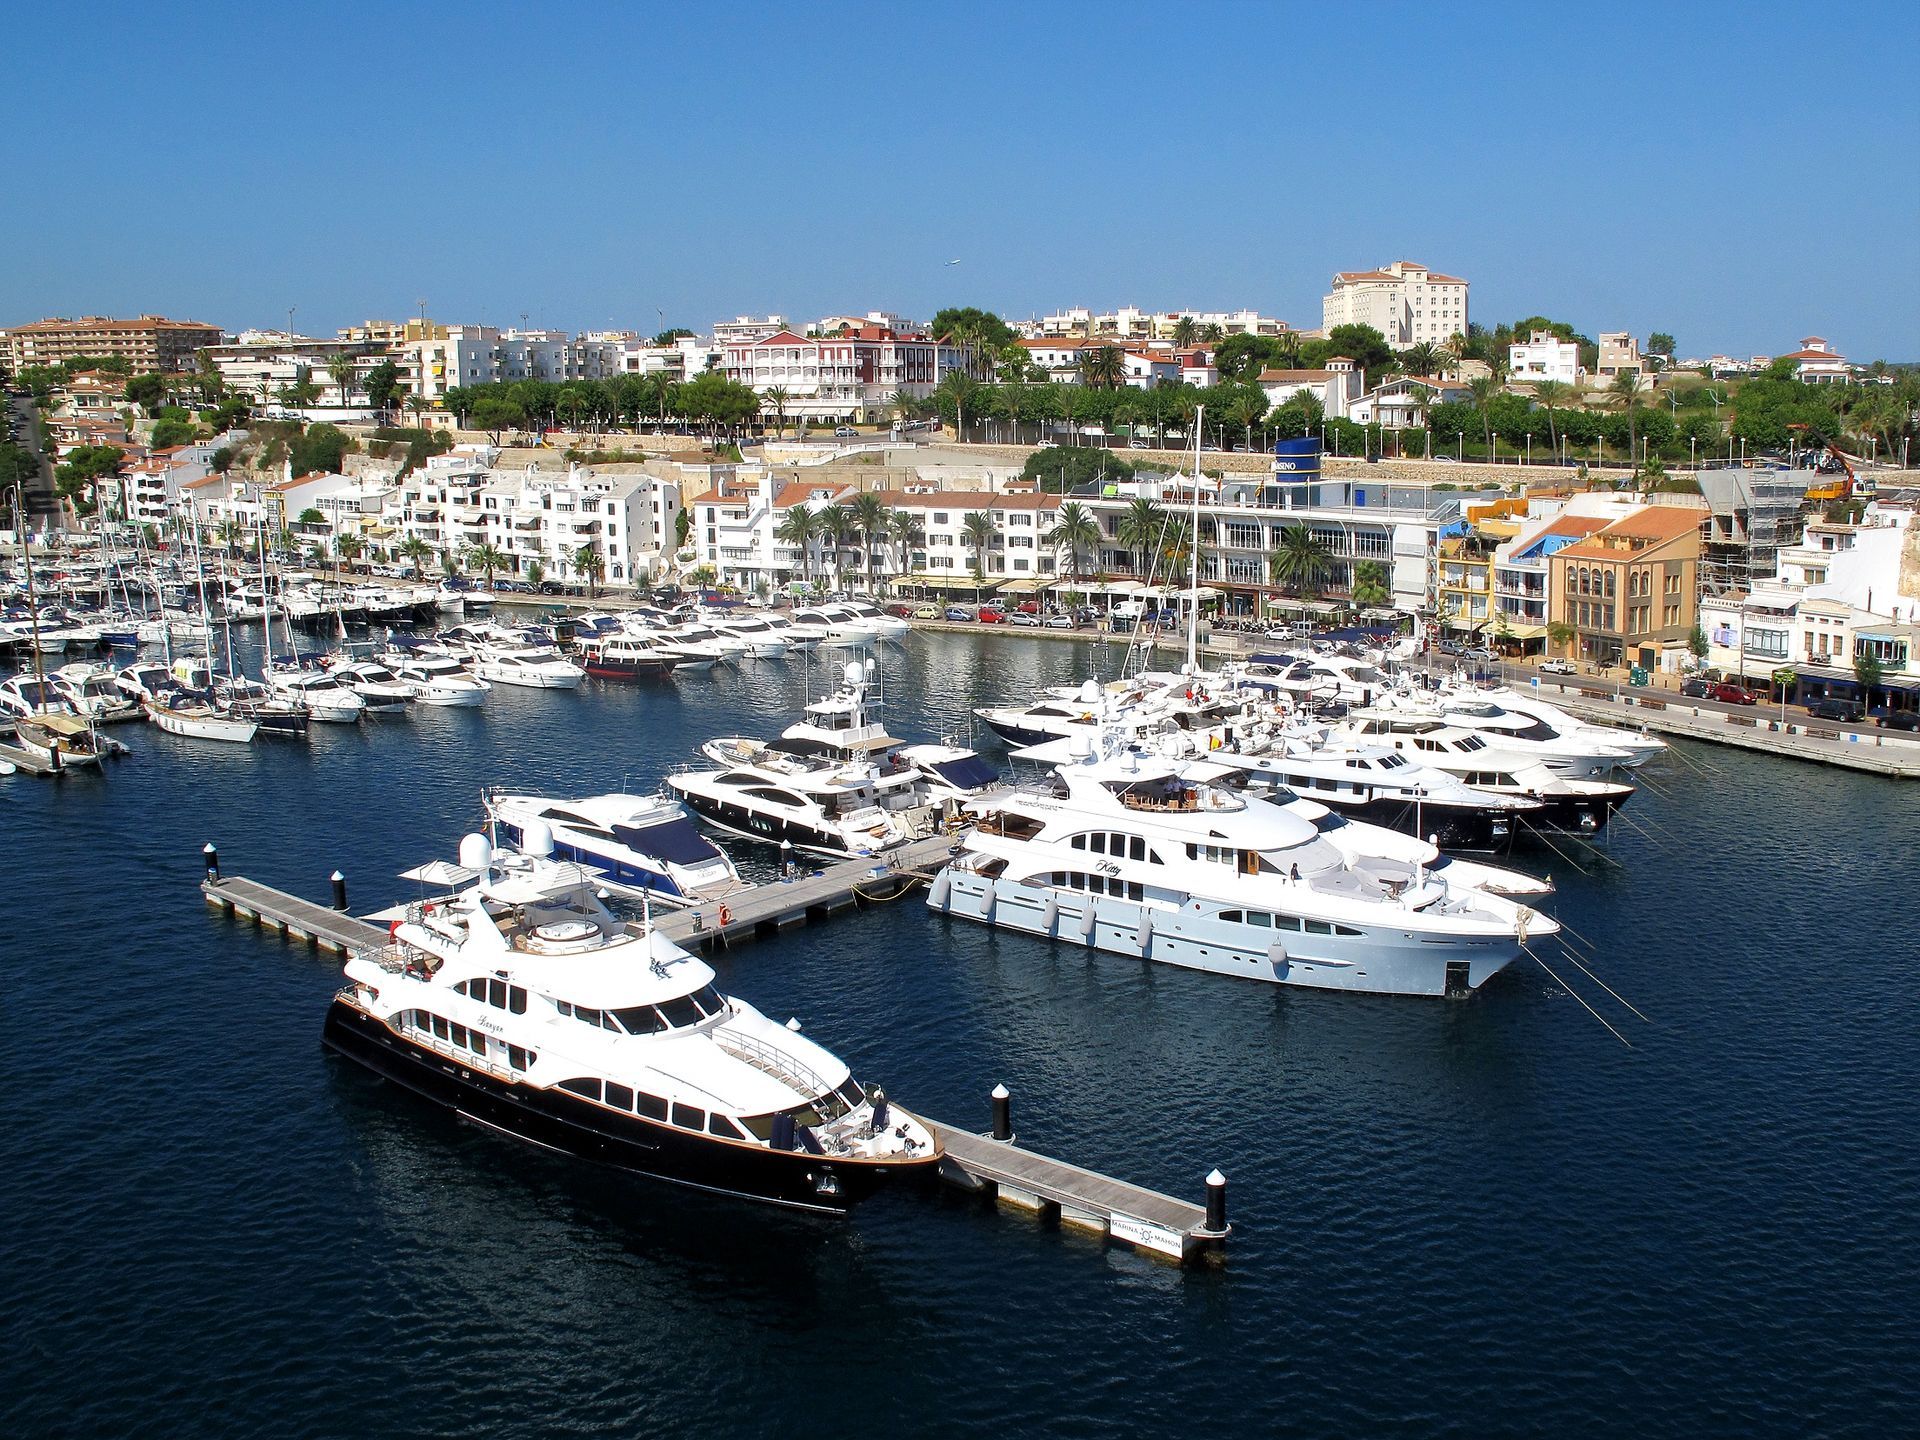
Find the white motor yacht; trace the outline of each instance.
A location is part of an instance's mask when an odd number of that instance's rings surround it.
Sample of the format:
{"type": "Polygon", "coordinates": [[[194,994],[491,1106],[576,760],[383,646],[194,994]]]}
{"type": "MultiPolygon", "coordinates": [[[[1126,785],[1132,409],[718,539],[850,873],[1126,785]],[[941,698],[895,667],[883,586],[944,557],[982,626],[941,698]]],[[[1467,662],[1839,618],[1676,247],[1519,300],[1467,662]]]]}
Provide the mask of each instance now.
{"type": "Polygon", "coordinates": [[[927,1125],[856,1082],[844,1063],[798,1031],[717,990],[710,967],[654,930],[626,927],[600,902],[597,876],[542,856],[544,836],[527,835],[532,856],[496,857],[481,835],[461,842],[461,872],[474,882],[445,900],[411,904],[393,920],[391,944],[352,955],[322,1031],[330,1048],[484,1126],[559,1153],[712,1192],[837,1215],[889,1182],[931,1177],[942,1150],[927,1125]]]}
{"type": "Polygon", "coordinates": [[[1390,994],[1465,995],[1517,958],[1528,941],[1557,933],[1557,922],[1510,898],[1457,882],[1421,863],[1372,853],[1351,856],[1322,835],[1313,820],[1268,800],[1225,788],[1222,767],[1143,754],[1111,731],[1100,745],[1075,736],[1072,757],[1040,785],[1001,792],[966,807],[977,819],[960,857],[937,876],[927,903],[943,913],[1187,968],[1297,986],[1390,994]]]}
{"type": "Polygon", "coordinates": [[[471,663],[472,674],[491,683],[542,689],[577,689],[585,678],[585,671],[555,649],[528,645],[479,646],[471,663]]]}
{"type": "Polygon", "coordinates": [[[636,895],[643,894],[672,904],[695,904],[723,899],[745,887],[730,859],[700,831],[684,806],[665,794],[638,796],[624,793],[568,798],[489,791],[482,797],[498,842],[518,849],[531,828],[537,836],[542,825],[550,833],[555,857],[588,866],[611,891],[636,895]]]}
{"type": "Polygon", "coordinates": [[[415,698],[414,687],[383,663],[371,660],[340,660],[329,667],[329,673],[341,679],[361,698],[366,714],[405,713],[415,698]]]}
{"type": "Polygon", "coordinates": [[[365,702],[347,681],[319,669],[270,669],[266,686],[277,698],[302,705],[314,722],[349,724],[360,722],[365,712],[365,702]]]}

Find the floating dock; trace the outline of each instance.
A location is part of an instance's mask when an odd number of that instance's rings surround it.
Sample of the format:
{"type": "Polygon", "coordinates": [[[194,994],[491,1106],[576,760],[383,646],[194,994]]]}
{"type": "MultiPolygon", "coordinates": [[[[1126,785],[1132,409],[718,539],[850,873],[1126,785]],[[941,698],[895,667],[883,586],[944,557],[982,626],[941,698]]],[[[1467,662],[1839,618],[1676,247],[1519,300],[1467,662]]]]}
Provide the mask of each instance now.
{"type": "MultiPolygon", "coordinates": [[[[1221,1252],[1231,1229],[1226,1220],[1226,1181],[1217,1169],[1207,1179],[1207,1203],[1203,1207],[1037,1153],[1014,1143],[1009,1092],[998,1086],[992,1094],[993,1133],[982,1135],[927,1119],[945,1151],[940,1170],[943,1181],[969,1193],[990,1195],[1002,1206],[1028,1211],[1180,1263],[1191,1263],[1221,1252]]],[[[729,944],[810,920],[857,903],[864,893],[896,898],[926,876],[914,866],[943,860],[952,842],[941,835],[892,851],[884,869],[871,860],[841,862],[816,873],[743,892],[742,902],[767,891],[761,903],[731,916],[728,926],[694,930],[692,911],[654,917],[656,925],[673,938],[729,944]]],[[[220,876],[216,851],[208,846],[202,893],[209,908],[337,954],[388,944],[388,930],[346,913],[344,878],[336,871],[332,878],[336,905],[329,907],[244,878],[220,876]]]]}
{"type": "Polygon", "coordinates": [[[654,912],[653,923],[659,932],[680,945],[706,950],[736,945],[752,939],[768,937],[789,926],[813,922],[846,907],[897,899],[947,861],[955,843],[952,837],[942,834],[911,842],[875,857],[838,861],[785,878],[755,885],[725,899],[679,910],[654,912]]]}

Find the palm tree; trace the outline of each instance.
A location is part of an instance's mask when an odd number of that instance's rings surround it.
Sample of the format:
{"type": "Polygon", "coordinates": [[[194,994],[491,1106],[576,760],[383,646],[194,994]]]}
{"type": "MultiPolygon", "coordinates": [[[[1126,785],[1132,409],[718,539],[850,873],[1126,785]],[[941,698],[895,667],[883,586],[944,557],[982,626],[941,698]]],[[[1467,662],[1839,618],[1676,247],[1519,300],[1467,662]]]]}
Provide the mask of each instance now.
{"type": "Polygon", "coordinates": [[[1267,410],[1265,394],[1255,389],[1244,389],[1235,394],[1225,409],[1224,418],[1244,426],[1248,453],[1253,452],[1252,427],[1263,420],[1267,410]]]}
{"type": "Polygon", "coordinates": [[[1431,458],[1431,434],[1427,426],[1428,416],[1436,391],[1430,387],[1416,382],[1408,384],[1406,392],[1412,406],[1416,420],[1426,437],[1425,444],[1426,458],[1431,458]]]}
{"type": "Polygon", "coordinates": [[[1384,565],[1377,561],[1360,561],[1354,568],[1349,598],[1355,608],[1384,605],[1392,598],[1384,565]]]}
{"type": "Polygon", "coordinates": [[[920,404],[912,394],[903,387],[895,390],[889,398],[889,403],[897,419],[903,423],[917,418],[920,410],[920,404]]]}
{"type": "Polygon", "coordinates": [[[855,527],[852,519],[845,507],[837,504],[828,504],[815,513],[815,520],[820,535],[831,542],[835,589],[842,587],[841,553],[850,543],[855,527]]]}
{"type": "Polygon", "coordinates": [[[889,533],[887,508],[877,492],[864,491],[855,498],[849,513],[852,524],[858,532],[865,555],[869,594],[877,594],[875,573],[876,547],[884,544],[889,533]]]}
{"type": "Polygon", "coordinates": [[[1627,419],[1629,428],[1628,453],[1629,462],[1633,460],[1637,443],[1637,413],[1640,403],[1639,375],[1635,372],[1625,371],[1616,374],[1608,389],[1609,396],[1619,402],[1627,419]]]}
{"type": "Polygon", "coordinates": [[[775,532],[776,541],[795,547],[798,551],[802,578],[810,582],[812,574],[812,543],[820,533],[815,514],[804,505],[795,505],[786,512],[775,532]]]}
{"type": "Polygon", "coordinates": [[[1107,345],[1080,351],[1078,367],[1083,383],[1091,388],[1118,389],[1125,379],[1125,360],[1118,347],[1107,345]]]}
{"type": "Polygon", "coordinates": [[[339,389],[343,408],[350,404],[350,394],[354,377],[355,367],[351,357],[343,354],[337,356],[328,363],[327,370],[330,377],[339,389]]]}
{"type": "Polygon", "coordinates": [[[983,580],[985,572],[985,555],[995,531],[992,519],[986,512],[975,511],[965,515],[962,525],[964,536],[974,556],[973,573],[977,581],[983,580]]]}
{"type": "Polygon", "coordinates": [[[1172,337],[1175,348],[1184,350],[1191,348],[1196,342],[1199,332],[1197,323],[1192,317],[1183,315],[1174,325],[1172,337]]]}
{"type": "Polygon", "coordinates": [[[772,407],[776,420],[777,434],[778,438],[784,438],[785,406],[790,398],[790,393],[785,387],[773,386],[764,391],[761,397],[763,411],[768,406],[772,407]]]}
{"type": "Polygon", "coordinates": [[[588,578],[590,598],[597,597],[597,583],[605,568],[604,562],[594,542],[587,542],[579,547],[571,557],[574,568],[588,578]]]}
{"type": "Polygon", "coordinates": [[[1332,558],[1325,545],[1303,525],[1293,525],[1283,531],[1279,547],[1270,555],[1269,568],[1274,584],[1299,595],[1317,596],[1332,567],[1332,558]]]}
{"type": "Polygon", "coordinates": [[[1057,551],[1067,551],[1071,580],[1077,585],[1082,575],[1081,556],[1096,548],[1102,538],[1099,522],[1085,506],[1077,502],[1066,502],[1060,509],[1057,523],[1044,534],[1043,541],[1057,551]]]}
{"type": "MultiPolygon", "coordinates": [[[[334,546],[337,559],[343,565],[350,567],[356,562],[364,550],[364,542],[357,536],[345,533],[336,536],[334,546]]],[[[339,566],[336,566],[336,580],[339,580],[339,566]]]]}
{"type": "Polygon", "coordinates": [[[1138,576],[1145,578],[1150,572],[1149,556],[1160,546],[1166,528],[1166,515],[1157,501],[1142,497],[1134,500],[1119,517],[1116,536],[1135,558],[1138,576]]]}
{"type": "Polygon", "coordinates": [[[1554,456],[1558,459],[1559,453],[1556,418],[1554,408],[1555,401],[1565,398],[1569,388],[1565,382],[1544,379],[1535,385],[1535,398],[1545,411],[1549,422],[1551,444],[1554,456]]]}
{"type": "Polygon", "coordinates": [[[537,589],[544,581],[546,572],[544,564],[538,560],[530,560],[525,568],[524,575],[527,584],[537,589]]]}
{"type": "Polygon", "coordinates": [[[412,413],[417,427],[420,422],[420,417],[429,407],[429,403],[423,395],[416,393],[407,395],[404,402],[405,407],[412,413]]]}
{"type": "Polygon", "coordinates": [[[408,535],[396,548],[397,555],[408,561],[416,577],[423,573],[423,563],[432,553],[431,547],[417,535],[408,535]]]}
{"type": "Polygon", "coordinates": [[[908,572],[912,551],[925,544],[925,529],[920,517],[911,511],[895,510],[890,513],[888,526],[892,540],[898,550],[897,573],[903,576],[908,572]]]}
{"type": "Polygon", "coordinates": [[[1434,365],[1438,363],[1440,352],[1438,348],[1430,342],[1420,341],[1401,354],[1402,363],[1409,374],[1424,376],[1432,374],[1434,365]]]}
{"type": "Polygon", "coordinates": [[[1483,420],[1483,438],[1491,455],[1492,447],[1490,423],[1490,407],[1492,400],[1500,394],[1502,388],[1499,381],[1491,375],[1473,377],[1467,384],[1468,392],[1483,420]]]}
{"type": "Polygon", "coordinates": [[[1296,369],[1299,365],[1302,342],[1297,332],[1289,330],[1281,333],[1276,339],[1276,351],[1284,369],[1296,369]]]}
{"type": "Polygon", "coordinates": [[[486,588],[491,591],[493,576],[496,571],[510,568],[511,562],[506,555],[490,543],[481,543],[468,549],[465,556],[466,563],[484,574],[486,588]]]}

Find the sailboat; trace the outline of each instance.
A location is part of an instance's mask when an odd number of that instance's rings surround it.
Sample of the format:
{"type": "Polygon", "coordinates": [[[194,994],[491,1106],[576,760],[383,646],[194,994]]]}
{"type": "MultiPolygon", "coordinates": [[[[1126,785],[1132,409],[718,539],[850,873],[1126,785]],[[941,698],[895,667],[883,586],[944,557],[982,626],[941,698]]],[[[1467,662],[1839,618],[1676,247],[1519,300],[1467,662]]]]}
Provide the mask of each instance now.
{"type": "Polygon", "coordinates": [[[15,721],[15,737],[21,748],[44,755],[51,773],[57,774],[72,768],[99,767],[104,747],[89,717],[58,711],[49,706],[50,690],[42,661],[43,647],[31,547],[32,523],[23,519],[20,529],[23,547],[34,676],[37,683],[35,706],[15,721]]]}

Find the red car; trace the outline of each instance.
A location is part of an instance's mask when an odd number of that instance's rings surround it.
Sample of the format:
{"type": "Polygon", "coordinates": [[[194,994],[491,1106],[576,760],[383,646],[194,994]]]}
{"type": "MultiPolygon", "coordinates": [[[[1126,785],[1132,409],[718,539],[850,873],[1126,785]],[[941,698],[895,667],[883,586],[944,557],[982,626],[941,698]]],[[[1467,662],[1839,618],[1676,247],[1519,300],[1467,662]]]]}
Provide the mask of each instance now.
{"type": "Polygon", "coordinates": [[[1720,682],[1711,687],[1708,697],[1725,703],[1740,705],[1755,705],[1758,698],[1755,693],[1731,682],[1720,682]]]}
{"type": "Polygon", "coordinates": [[[1007,617],[1004,611],[990,607],[982,607],[978,613],[977,619],[980,624],[1005,624],[1007,617]]]}
{"type": "Polygon", "coordinates": [[[1037,615],[1040,610],[1040,605],[1037,599],[1027,599],[1015,607],[1016,613],[1031,615],[1037,615]]]}
{"type": "Polygon", "coordinates": [[[895,603],[887,606],[884,613],[899,618],[911,618],[915,607],[909,604],[895,603]]]}

